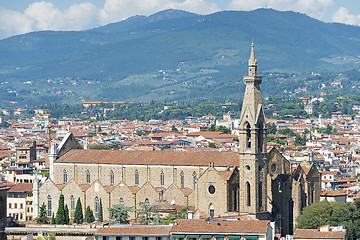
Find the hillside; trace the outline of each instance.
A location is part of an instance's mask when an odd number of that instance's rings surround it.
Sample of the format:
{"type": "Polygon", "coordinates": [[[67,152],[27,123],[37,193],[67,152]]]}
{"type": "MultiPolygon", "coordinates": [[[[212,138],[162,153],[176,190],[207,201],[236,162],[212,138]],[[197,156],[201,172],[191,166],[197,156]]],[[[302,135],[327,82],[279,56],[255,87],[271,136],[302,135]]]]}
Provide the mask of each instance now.
{"type": "Polygon", "coordinates": [[[360,28],[341,24],[325,23],[296,12],[281,12],[269,9],[260,9],[248,12],[223,11],[208,15],[201,15],[175,10],[166,10],[147,17],[143,16],[135,16],[123,21],[85,31],[56,32],[52,31],[36,32],[0,40],[0,99],[4,104],[12,100],[20,105],[29,104],[41,104],[58,101],[66,103],[75,103],[81,100],[92,100],[147,101],[152,99],[177,100],[239,97],[243,87],[241,79],[246,72],[246,66],[249,55],[251,41],[254,40],[260,72],[266,76],[266,72],[305,72],[338,71],[359,67],[360,43],[360,28]]]}

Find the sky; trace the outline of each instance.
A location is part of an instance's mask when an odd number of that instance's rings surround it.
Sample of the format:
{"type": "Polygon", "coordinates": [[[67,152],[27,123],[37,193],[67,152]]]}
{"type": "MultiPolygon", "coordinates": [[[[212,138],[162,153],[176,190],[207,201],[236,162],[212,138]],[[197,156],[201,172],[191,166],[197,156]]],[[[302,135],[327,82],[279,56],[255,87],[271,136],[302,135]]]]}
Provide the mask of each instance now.
{"type": "Polygon", "coordinates": [[[271,8],[282,11],[290,10],[307,14],[312,17],[327,22],[336,22],[360,26],[360,0],[46,0],[42,1],[38,0],[0,0],[0,39],[35,31],[48,30],[83,30],[96,27],[123,20],[131,16],[138,15],[150,15],[159,11],[167,9],[179,9],[200,14],[208,14],[223,10],[251,10],[259,8],[271,8]]]}

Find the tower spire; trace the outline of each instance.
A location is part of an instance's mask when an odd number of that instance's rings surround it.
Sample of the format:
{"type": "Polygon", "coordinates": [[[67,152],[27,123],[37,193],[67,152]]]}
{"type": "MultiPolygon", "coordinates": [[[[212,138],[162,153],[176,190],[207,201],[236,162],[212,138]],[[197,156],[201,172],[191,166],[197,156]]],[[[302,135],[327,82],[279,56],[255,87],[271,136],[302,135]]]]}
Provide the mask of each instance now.
{"type": "Polygon", "coordinates": [[[254,49],[254,45],[252,41],[251,47],[251,51],[249,60],[248,65],[248,76],[256,76],[257,74],[257,61],[255,55],[254,49]]]}

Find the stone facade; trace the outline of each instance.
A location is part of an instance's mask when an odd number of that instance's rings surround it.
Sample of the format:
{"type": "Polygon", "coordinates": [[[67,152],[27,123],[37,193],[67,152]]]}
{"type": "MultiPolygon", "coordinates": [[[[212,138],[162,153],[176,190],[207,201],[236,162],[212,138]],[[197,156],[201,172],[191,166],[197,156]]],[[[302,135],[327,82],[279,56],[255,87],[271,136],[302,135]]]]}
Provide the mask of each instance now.
{"type": "MultiPolygon", "coordinates": [[[[56,212],[60,194],[64,194],[65,202],[70,208],[71,200],[80,198],[84,210],[88,206],[96,213],[95,203],[97,198],[102,200],[104,219],[109,219],[108,208],[116,204],[137,208],[139,202],[147,201],[151,204],[181,206],[191,205],[195,210],[194,218],[204,217],[252,215],[257,218],[274,220],[276,225],[276,231],[283,235],[292,233],[295,219],[306,205],[319,201],[320,189],[320,174],[314,166],[304,162],[292,171],[289,161],[284,158],[280,152],[275,149],[267,150],[266,137],[266,122],[260,88],[262,79],[257,74],[257,63],[252,45],[248,76],[243,77],[246,87],[241,115],[238,129],[240,149],[238,153],[232,152],[214,152],[132,151],[80,150],[76,140],[70,133],[66,138],[60,149],[53,148],[49,158],[50,164],[50,178],[45,181],[39,189],[39,194],[37,204],[46,203],[50,212],[56,212]],[[48,205],[51,198],[51,209],[48,205]]],[[[36,180],[34,189],[38,188],[36,180]]]]}

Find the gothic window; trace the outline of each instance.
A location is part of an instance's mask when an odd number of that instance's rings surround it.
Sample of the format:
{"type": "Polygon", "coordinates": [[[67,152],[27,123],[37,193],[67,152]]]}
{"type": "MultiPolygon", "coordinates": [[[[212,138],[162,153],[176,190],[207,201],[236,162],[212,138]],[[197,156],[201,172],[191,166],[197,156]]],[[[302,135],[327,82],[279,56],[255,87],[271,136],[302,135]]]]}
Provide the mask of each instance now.
{"type": "Polygon", "coordinates": [[[161,171],[160,178],[160,182],[161,186],[164,186],[164,173],[162,169],[161,171]]]}
{"type": "Polygon", "coordinates": [[[248,182],[246,182],[246,200],[247,206],[251,206],[251,194],[250,183],[248,182]]]}
{"type": "Polygon", "coordinates": [[[67,183],[67,172],[64,168],[63,173],[63,182],[66,183],[67,183]]]}
{"type": "Polygon", "coordinates": [[[124,201],[122,197],[120,199],[120,206],[123,207],[124,207],[124,201]]]}
{"type": "Polygon", "coordinates": [[[262,208],[262,181],[260,181],[259,184],[259,208],[262,208]]]}
{"type": "Polygon", "coordinates": [[[258,151],[261,152],[263,151],[263,126],[262,122],[260,122],[258,128],[258,151]]]}
{"type": "Polygon", "coordinates": [[[180,174],[181,178],[181,188],[184,188],[184,174],[183,170],[180,174]]]}
{"type": "Polygon", "coordinates": [[[137,169],[135,171],[135,185],[138,185],[139,183],[139,173],[137,169]]]}
{"type": "Polygon", "coordinates": [[[149,202],[149,199],[147,199],[145,200],[145,204],[148,208],[150,204],[149,202]]]}
{"type": "Polygon", "coordinates": [[[89,185],[90,181],[90,174],[89,170],[87,170],[86,175],[86,181],[89,185]]]}
{"type": "Polygon", "coordinates": [[[110,184],[113,185],[114,185],[114,173],[111,169],[110,178],[110,184]]]}
{"type": "Polygon", "coordinates": [[[195,171],[194,173],[193,171],[193,187],[195,190],[197,176],[195,171]]]}
{"type": "Polygon", "coordinates": [[[245,124],[246,134],[246,144],[247,148],[251,148],[251,132],[250,125],[247,121],[245,124]]]}
{"type": "Polygon", "coordinates": [[[70,203],[71,207],[71,218],[74,218],[75,208],[75,203],[74,196],[71,196],[71,205],[70,203]]]}
{"type": "Polygon", "coordinates": [[[99,209],[99,200],[97,196],[95,199],[95,218],[98,219],[99,209]]]}
{"type": "Polygon", "coordinates": [[[52,217],[51,206],[51,202],[52,200],[50,195],[49,194],[47,198],[48,200],[48,208],[47,211],[48,209],[47,214],[48,217],[52,217]]]}

